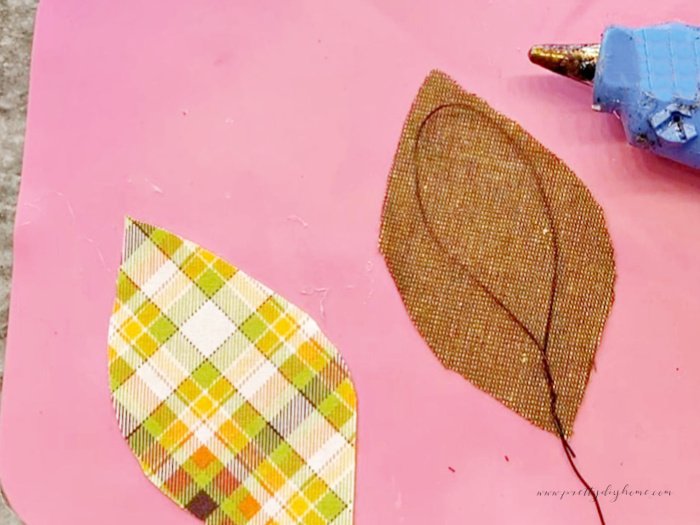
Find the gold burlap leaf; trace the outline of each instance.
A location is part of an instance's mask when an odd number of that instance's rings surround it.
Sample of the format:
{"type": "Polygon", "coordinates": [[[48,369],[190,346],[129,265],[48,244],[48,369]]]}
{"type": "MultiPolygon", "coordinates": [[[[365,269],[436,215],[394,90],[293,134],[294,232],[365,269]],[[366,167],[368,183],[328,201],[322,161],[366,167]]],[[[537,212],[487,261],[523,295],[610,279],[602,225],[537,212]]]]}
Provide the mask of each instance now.
{"type": "Polygon", "coordinates": [[[433,71],[422,86],[404,126],[390,177],[383,215],[380,246],[410,316],[429,346],[448,369],[454,370],[539,427],[569,436],[588,380],[595,353],[613,299],[614,269],[613,251],[601,209],[587,189],[569,168],[514,122],[495,111],[479,98],[465,92],[444,74],[433,71]]]}

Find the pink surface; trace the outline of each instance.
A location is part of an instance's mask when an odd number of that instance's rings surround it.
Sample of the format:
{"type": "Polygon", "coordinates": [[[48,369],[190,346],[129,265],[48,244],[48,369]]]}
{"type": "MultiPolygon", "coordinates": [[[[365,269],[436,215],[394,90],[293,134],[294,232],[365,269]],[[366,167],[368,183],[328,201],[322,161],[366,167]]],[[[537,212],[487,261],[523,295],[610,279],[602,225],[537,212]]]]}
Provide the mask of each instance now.
{"type": "Polygon", "coordinates": [[[439,364],[410,323],[376,245],[385,184],[403,120],[423,78],[433,68],[440,68],[520,123],[573,167],[604,207],[615,246],[619,276],[615,302],[572,442],[586,476],[598,487],[671,490],[672,496],[601,498],[610,524],[699,524],[700,376],[700,176],[627,147],[615,119],[590,112],[590,91],[534,68],[525,60],[528,46],[539,41],[595,41],[606,23],[644,24],[676,18],[700,25],[697,3],[689,0],[545,1],[434,1],[279,2],[42,0],[37,21],[24,169],[16,229],[14,283],[0,435],[0,467],[8,497],[29,525],[196,524],[146,480],[117,428],[108,390],[105,346],[125,214],[160,225],[215,251],[313,314],[350,364],[359,394],[359,445],[356,524],[596,524],[589,499],[537,497],[537,490],[579,488],[555,437],[538,430],[439,364]]]}

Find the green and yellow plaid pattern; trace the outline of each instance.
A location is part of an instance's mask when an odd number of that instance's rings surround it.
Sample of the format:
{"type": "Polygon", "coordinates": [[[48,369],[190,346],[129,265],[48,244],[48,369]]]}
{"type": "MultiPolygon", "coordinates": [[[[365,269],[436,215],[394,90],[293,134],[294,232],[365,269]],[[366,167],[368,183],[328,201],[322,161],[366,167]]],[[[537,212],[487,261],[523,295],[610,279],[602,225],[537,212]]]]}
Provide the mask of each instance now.
{"type": "Polygon", "coordinates": [[[214,254],[165,230],[127,219],[123,260],[118,277],[116,301],[109,329],[109,372],[113,400],[121,430],[148,477],[161,491],[209,525],[352,524],[355,468],[356,394],[343,359],[308,315],[214,254]]]}

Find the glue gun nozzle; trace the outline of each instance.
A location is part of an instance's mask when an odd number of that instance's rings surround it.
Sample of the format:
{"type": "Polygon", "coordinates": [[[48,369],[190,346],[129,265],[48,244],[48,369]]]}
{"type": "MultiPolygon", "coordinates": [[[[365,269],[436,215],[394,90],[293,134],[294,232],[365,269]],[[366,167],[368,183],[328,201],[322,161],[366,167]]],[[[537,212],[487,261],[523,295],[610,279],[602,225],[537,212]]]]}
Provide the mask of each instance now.
{"type": "Polygon", "coordinates": [[[584,83],[592,83],[595,75],[596,65],[600,50],[600,44],[578,44],[576,45],[538,45],[531,48],[529,52],[529,58],[531,62],[554,72],[584,83]]]}

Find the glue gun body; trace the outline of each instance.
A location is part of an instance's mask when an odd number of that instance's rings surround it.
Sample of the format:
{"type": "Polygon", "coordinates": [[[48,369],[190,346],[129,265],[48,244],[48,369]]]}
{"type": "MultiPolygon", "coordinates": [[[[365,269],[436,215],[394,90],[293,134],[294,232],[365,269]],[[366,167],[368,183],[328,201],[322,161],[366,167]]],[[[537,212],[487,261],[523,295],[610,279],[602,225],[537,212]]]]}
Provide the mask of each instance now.
{"type": "Polygon", "coordinates": [[[623,124],[628,142],[635,146],[649,149],[657,154],[696,168],[700,169],[700,140],[698,136],[700,125],[700,28],[674,23],[640,29],[632,29],[616,26],[608,28],[603,36],[593,84],[594,109],[613,113],[619,116],[623,124]]]}
{"type": "Polygon", "coordinates": [[[634,146],[646,149],[660,156],[700,169],[700,48],[700,28],[678,23],[668,23],[644,28],[631,28],[620,26],[611,26],[606,29],[600,44],[558,46],[554,45],[536,46],[529,53],[533,62],[571,78],[593,84],[593,109],[618,115],[623,125],[628,142],[634,146]]]}

